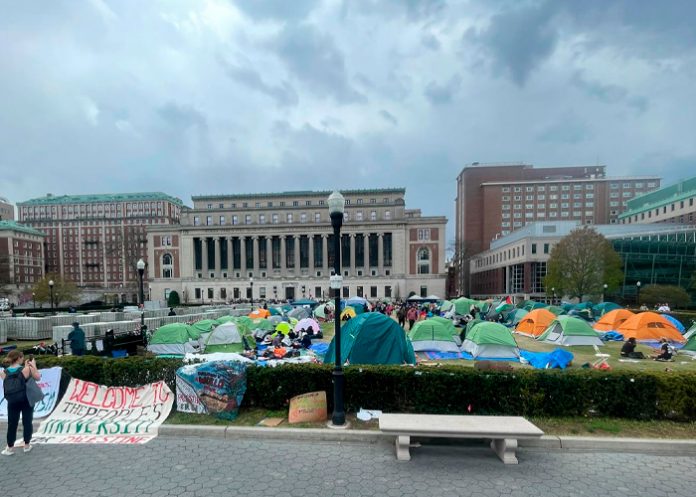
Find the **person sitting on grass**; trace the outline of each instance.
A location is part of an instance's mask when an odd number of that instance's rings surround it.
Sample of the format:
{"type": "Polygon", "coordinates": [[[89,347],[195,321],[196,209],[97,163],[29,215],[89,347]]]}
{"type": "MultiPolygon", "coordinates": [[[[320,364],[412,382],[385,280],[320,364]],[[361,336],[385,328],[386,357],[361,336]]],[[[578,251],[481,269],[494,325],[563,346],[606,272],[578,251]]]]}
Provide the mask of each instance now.
{"type": "Polygon", "coordinates": [[[668,361],[672,360],[673,353],[673,349],[666,338],[662,338],[660,341],[660,348],[658,349],[656,354],[651,355],[651,358],[657,361],[668,361]]]}
{"type": "Polygon", "coordinates": [[[643,352],[635,352],[636,344],[637,346],[635,337],[631,337],[622,346],[620,354],[622,357],[626,357],[636,359],[645,359],[643,352]]]}

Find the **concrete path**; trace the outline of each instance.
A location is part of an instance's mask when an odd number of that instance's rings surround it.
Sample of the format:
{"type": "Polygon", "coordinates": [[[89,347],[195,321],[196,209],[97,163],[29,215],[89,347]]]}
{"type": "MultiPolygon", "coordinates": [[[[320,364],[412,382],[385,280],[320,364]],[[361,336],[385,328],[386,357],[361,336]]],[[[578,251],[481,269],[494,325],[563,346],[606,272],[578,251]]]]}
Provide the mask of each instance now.
{"type": "Polygon", "coordinates": [[[57,497],[100,496],[128,497],[140,495],[154,497],[179,496],[226,496],[230,495],[307,497],[320,496],[466,496],[553,497],[572,496],[633,497],[641,496],[660,497],[694,496],[696,457],[603,452],[580,452],[526,448],[518,452],[520,465],[504,466],[491,450],[482,446],[427,445],[413,450],[411,462],[396,462],[392,445],[384,441],[369,443],[256,439],[244,438],[223,440],[199,437],[161,437],[143,446],[98,446],[94,445],[38,446],[29,454],[18,453],[10,457],[0,456],[0,485],[3,495],[53,496],[57,497]]]}

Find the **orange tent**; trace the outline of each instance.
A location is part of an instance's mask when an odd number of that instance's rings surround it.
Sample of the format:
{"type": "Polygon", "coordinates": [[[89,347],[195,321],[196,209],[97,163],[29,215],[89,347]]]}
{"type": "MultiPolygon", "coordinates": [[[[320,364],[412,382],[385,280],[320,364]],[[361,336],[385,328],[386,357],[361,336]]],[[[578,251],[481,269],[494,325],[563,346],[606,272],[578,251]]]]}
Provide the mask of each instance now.
{"type": "Polygon", "coordinates": [[[248,314],[248,317],[252,319],[264,318],[268,318],[271,314],[270,313],[267,309],[259,308],[248,314]]]}
{"type": "Polygon", "coordinates": [[[519,322],[516,327],[515,331],[521,334],[534,337],[541,335],[556,317],[553,313],[543,308],[539,308],[532,311],[525,315],[519,322]]]}
{"type": "Polygon", "coordinates": [[[600,320],[595,323],[594,328],[596,331],[601,332],[615,331],[624,322],[631,317],[635,315],[634,313],[626,309],[616,309],[605,314],[600,320]]]}
{"type": "Polygon", "coordinates": [[[643,312],[632,316],[622,323],[616,330],[624,336],[624,339],[633,338],[640,341],[659,341],[662,337],[671,341],[683,343],[685,339],[673,325],[673,324],[659,314],[652,312],[643,312]]]}

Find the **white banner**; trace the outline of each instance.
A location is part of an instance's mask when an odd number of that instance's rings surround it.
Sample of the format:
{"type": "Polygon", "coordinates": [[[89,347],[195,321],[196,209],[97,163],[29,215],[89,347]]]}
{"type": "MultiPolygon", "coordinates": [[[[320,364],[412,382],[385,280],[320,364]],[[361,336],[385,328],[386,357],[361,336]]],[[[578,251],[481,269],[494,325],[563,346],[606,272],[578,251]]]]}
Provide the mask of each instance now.
{"type": "Polygon", "coordinates": [[[67,391],[50,417],[41,423],[38,431],[34,434],[33,443],[91,443],[114,444],[140,444],[148,442],[157,436],[158,428],[170,413],[174,400],[174,395],[164,381],[138,387],[109,387],[72,378],[67,391]]]}
{"type": "MultiPolygon", "coordinates": [[[[52,368],[39,370],[41,374],[41,380],[37,382],[38,385],[45,394],[43,400],[37,403],[34,408],[34,418],[36,419],[45,417],[49,415],[55,406],[58,399],[62,367],[54,367],[52,368]]],[[[0,420],[7,421],[7,404],[4,398],[4,389],[2,379],[0,379],[0,420]]]]}

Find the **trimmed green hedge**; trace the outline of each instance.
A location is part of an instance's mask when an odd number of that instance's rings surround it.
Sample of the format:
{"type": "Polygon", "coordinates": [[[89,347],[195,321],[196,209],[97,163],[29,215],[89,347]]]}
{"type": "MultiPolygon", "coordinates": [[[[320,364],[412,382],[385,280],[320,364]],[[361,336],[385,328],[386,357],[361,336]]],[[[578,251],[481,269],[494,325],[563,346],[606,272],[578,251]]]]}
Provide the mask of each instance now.
{"type": "MultiPolygon", "coordinates": [[[[346,383],[346,409],[354,411],[362,407],[394,412],[461,414],[496,414],[557,417],[566,416],[602,416],[641,419],[671,419],[685,421],[696,421],[696,375],[692,373],[660,372],[604,372],[592,370],[538,370],[484,371],[471,368],[449,367],[351,366],[345,369],[346,383]]],[[[94,357],[51,358],[38,359],[40,368],[59,365],[71,376],[107,385],[133,386],[163,379],[175,390],[175,372],[182,364],[180,360],[136,357],[121,359],[106,359],[94,357]]],[[[282,410],[292,396],[312,391],[325,390],[332,408],[332,368],[327,365],[289,365],[274,368],[248,367],[248,385],[243,405],[282,410]]]]}

